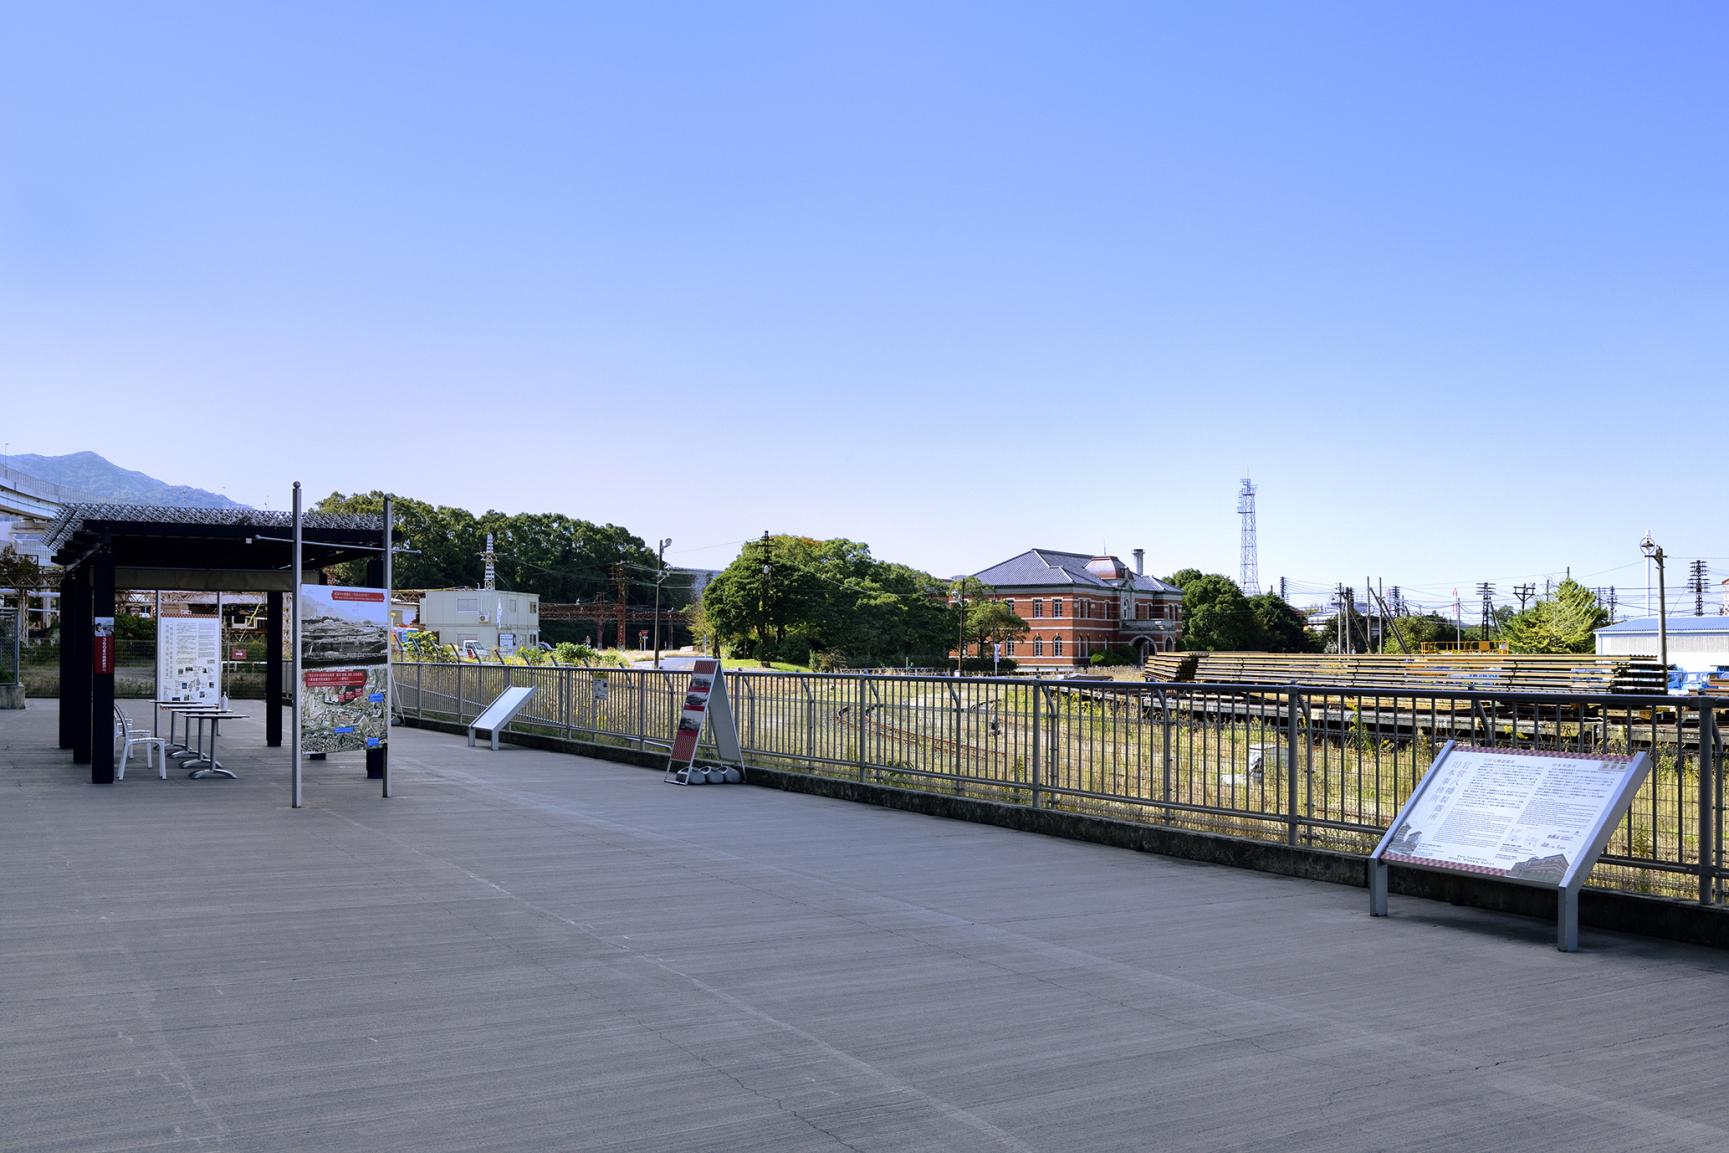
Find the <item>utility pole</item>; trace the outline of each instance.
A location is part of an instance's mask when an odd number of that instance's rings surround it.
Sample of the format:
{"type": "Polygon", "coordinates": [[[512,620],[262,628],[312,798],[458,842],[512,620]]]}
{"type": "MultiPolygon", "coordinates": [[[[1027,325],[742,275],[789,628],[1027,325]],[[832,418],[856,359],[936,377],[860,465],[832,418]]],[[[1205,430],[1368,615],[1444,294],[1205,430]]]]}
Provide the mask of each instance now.
{"type": "Polygon", "coordinates": [[[1346,652],[1345,631],[1345,589],[1342,583],[1336,586],[1335,597],[1336,614],[1335,619],[1335,651],[1342,654],[1346,652]]]}
{"type": "Polygon", "coordinates": [[[627,601],[628,591],[628,577],[624,562],[615,563],[613,576],[617,593],[616,612],[616,638],[618,648],[622,651],[628,651],[627,627],[628,609],[627,601]]]}
{"type": "Polygon", "coordinates": [[[1493,602],[1494,584],[1487,582],[1480,582],[1477,586],[1477,591],[1482,597],[1482,639],[1487,640],[1491,634],[1493,623],[1493,602]]]}
{"type": "Polygon", "coordinates": [[[1527,602],[1535,593],[1535,584],[1527,583],[1514,586],[1513,593],[1519,600],[1521,614],[1526,610],[1527,602]]]}
{"type": "Polygon", "coordinates": [[[966,607],[965,593],[966,594],[965,577],[964,573],[958,582],[958,592],[959,614],[957,652],[956,676],[960,677],[963,671],[966,631],[965,617],[966,607]]]}
{"type": "Polygon", "coordinates": [[[1695,596],[1695,617],[1704,616],[1703,609],[1705,585],[1708,573],[1707,563],[1703,558],[1690,563],[1689,580],[1689,585],[1695,596]]]}
{"type": "Polygon", "coordinates": [[[661,588],[667,574],[664,559],[665,550],[672,542],[669,537],[658,541],[657,568],[656,575],[653,625],[654,629],[654,667],[658,670],[661,666],[661,645],[659,628],[660,622],[661,588]]]}
{"type": "Polygon", "coordinates": [[[760,615],[759,637],[761,646],[759,653],[759,661],[763,668],[772,667],[766,655],[768,644],[768,622],[772,574],[770,535],[765,529],[759,542],[762,550],[760,597],[759,603],[760,615]]]}
{"type": "Polygon", "coordinates": [[[1658,613],[1659,659],[1663,666],[1667,686],[1668,667],[1667,652],[1666,601],[1665,576],[1665,555],[1663,549],[1656,543],[1648,532],[1640,543],[1641,550],[1648,560],[1655,562],[1658,599],[1658,613]]]}

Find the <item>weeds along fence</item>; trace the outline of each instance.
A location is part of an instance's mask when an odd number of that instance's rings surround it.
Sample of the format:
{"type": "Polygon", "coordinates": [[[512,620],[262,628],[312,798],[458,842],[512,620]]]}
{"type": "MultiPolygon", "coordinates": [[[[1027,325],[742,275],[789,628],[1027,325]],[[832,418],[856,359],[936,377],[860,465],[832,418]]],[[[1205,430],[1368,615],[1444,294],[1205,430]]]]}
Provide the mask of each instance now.
{"type": "MultiPolygon", "coordinates": [[[[1054,682],[1024,679],[735,671],[725,677],[747,763],[860,781],[1367,855],[1445,742],[1585,754],[1648,751],[1654,768],[1591,877],[1592,885],[1715,904],[1725,901],[1723,761],[1718,713],[1729,700],[1700,697],[1481,693],[1416,690],[1352,693],[1329,687],[1054,682]]],[[[669,745],[688,684],[688,672],[552,667],[398,664],[396,704],[404,716],[467,723],[507,685],[535,685],[539,690],[512,727],[564,739],[655,749],[669,745]]]]}

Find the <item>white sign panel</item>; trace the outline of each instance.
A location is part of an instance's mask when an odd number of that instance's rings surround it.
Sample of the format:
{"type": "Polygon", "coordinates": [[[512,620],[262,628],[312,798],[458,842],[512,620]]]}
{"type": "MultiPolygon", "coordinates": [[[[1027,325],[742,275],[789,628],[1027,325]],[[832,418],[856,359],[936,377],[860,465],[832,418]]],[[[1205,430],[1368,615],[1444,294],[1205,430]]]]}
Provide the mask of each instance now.
{"type": "Polygon", "coordinates": [[[1379,851],[1380,858],[1390,862],[1448,869],[1554,886],[1565,885],[1587,856],[1595,857],[1594,838],[1625,791],[1635,758],[1609,755],[1582,756],[1479,748],[1455,748],[1430,770],[1379,851]]]}
{"type": "Polygon", "coordinates": [[[1457,746],[1447,744],[1370,857],[1370,910],[1376,916],[1387,915],[1388,864],[1492,877],[1558,892],[1557,944],[1565,952],[1578,947],[1578,895],[1589,872],[1649,771],[1648,755],[1581,754],[1457,746]]]}
{"type": "Polygon", "coordinates": [[[157,699],[162,702],[219,704],[221,696],[221,671],[220,620],[215,617],[169,617],[159,617],[157,624],[157,699]]]}

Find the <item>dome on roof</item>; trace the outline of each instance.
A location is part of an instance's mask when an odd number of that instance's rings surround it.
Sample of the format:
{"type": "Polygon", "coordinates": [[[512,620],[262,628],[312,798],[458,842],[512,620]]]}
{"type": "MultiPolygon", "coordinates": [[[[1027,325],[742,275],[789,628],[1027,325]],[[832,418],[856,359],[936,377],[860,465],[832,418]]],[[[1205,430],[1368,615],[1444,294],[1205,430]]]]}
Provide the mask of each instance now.
{"type": "Polygon", "coordinates": [[[1095,556],[1087,561],[1086,571],[1092,575],[1103,580],[1116,580],[1125,578],[1128,574],[1126,566],[1115,556],[1095,556]]]}

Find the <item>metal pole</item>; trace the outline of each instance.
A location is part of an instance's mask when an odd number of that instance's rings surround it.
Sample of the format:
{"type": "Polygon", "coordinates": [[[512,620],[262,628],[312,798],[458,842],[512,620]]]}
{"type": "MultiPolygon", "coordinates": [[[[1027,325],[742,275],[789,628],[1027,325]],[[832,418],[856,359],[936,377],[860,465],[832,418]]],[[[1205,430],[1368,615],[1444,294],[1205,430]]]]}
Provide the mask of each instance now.
{"type": "Polygon", "coordinates": [[[1664,571],[1665,567],[1663,550],[1659,546],[1655,553],[1657,568],[1659,608],[1658,620],[1659,630],[1659,658],[1664,670],[1665,684],[1665,691],[1667,691],[1669,663],[1667,657],[1666,595],[1664,571]]]}
{"type": "Polygon", "coordinates": [[[1040,714],[1042,710],[1041,689],[1036,683],[1030,690],[1032,709],[1031,739],[1032,743],[1031,762],[1032,808],[1039,808],[1041,804],[1041,735],[1040,714]]]}
{"type": "Polygon", "coordinates": [[[660,622],[661,587],[665,577],[664,552],[671,542],[670,537],[659,541],[656,576],[653,624],[654,630],[654,668],[659,669],[661,665],[661,647],[659,627],[660,622]]]}
{"type": "MultiPolygon", "coordinates": [[[[381,797],[388,798],[392,795],[389,761],[389,730],[393,717],[394,672],[390,654],[389,639],[387,635],[384,716],[385,729],[381,763],[382,772],[381,797]]],[[[386,495],[383,502],[383,581],[386,607],[385,614],[388,628],[393,588],[393,497],[386,495]]]]}
{"type": "Polygon", "coordinates": [[[1716,826],[1716,786],[1719,769],[1717,741],[1718,737],[1715,710],[1712,702],[1703,699],[1699,705],[1698,750],[1699,862],[1699,903],[1710,906],[1715,895],[1715,881],[1719,836],[1716,826]]]}
{"type": "Polygon", "coordinates": [[[291,770],[291,808],[299,808],[302,804],[302,685],[301,658],[302,602],[300,586],[302,575],[302,519],[301,484],[297,481],[293,483],[292,504],[293,520],[291,566],[292,609],[291,614],[291,663],[293,674],[290,691],[294,706],[291,713],[292,729],[290,740],[291,770]]]}
{"type": "Polygon", "coordinates": [[[1287,793],[1288,824],[1287,843],[1294,846],[1298,843],[1298,820],[1299,794],[1297,770],[1297,748],[1299,729],[1299,702],[1297,693],[1293,691],[1288,698],[1287,735],[1287,747],[1285,768],[1287,793]]]}

